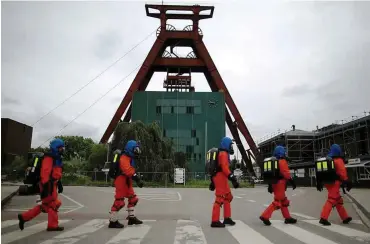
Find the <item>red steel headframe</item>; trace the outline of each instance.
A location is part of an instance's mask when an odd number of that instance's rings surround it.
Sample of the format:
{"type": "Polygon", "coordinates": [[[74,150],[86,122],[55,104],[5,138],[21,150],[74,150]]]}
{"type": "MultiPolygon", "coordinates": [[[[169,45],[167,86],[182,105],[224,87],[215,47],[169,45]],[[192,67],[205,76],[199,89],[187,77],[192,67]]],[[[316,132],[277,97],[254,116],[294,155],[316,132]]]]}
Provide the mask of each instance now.
{"type": "Polygon", "coordinates": [[[255,175],[251,161],[251,157],[260,162],[258,149],[233,100],[214,63],[203,41],[203,35],[199,27],[199,20],[213,17],[214,6],[202,6],[196,5],[192,6],[178,5],[153,5],[145,4],[147,16],[160,19],[161,25],[157,31],[157,38],[150,51],[123,99],[100,141],[102,143],[106,143],[114,131],[127,108],[124,121],[129,122],[131,118],[131,103],[134,92],[145,90],[154,72],[176,72],[180,70],[187,71],[204,73],[210,87],[213,92],[224,92],[226,104],[230,111],[225,107],[226,121],[238,148],[242,155],[246,167],[251,175],[255,175]],[[165,57],[161,57],[167,47],[179,46],[192,47],[194,54],[191,58],[165,57]],[[171,25],[167,24],[167,19],[189,19],[193,21],[193,25],[187,26],[182,30],[177,30],[171,25]],[[239,129],[249,145],[251,153],[245,150],[238,133],[239,129]],[[190,14],[167,13],[168,10],[175,11],[188,11],[190,14]],[[199,14],[203,11],[210,11],[210,14],[199,14]],[[151,14],[150,9],[158,11],[151,14]],[[232,113],[234,120],[231,118],[232,113]]]}

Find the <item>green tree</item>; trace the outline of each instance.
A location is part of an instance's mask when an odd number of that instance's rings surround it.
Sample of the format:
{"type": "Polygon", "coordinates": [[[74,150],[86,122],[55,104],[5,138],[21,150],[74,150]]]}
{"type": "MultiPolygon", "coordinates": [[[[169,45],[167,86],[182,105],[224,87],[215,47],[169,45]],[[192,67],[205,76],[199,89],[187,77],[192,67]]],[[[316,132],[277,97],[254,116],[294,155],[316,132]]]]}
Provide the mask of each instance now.
{"type": "Polygon", "coordinates": [[[68,161],[75,157],[80,158],[84,160],[88,160],[91,153],[92,147],[94,145],[95,145],[94,141],[90,138],[85,138],[81,136],[58,136],[55,138],[59,138],[63,140],[66,144],[64,159],[64,160],[68,161]]]}
{"type": "Polygon", "coordinates": [[[122,122],[118,124],[114,133],[110,149],[110,159],[113,151],[117,149],[123,150],[126,143],[130,140],[135,140],[139,142],[142,150],[142,154],[136,161],[136,165],[137,171],[144,172],[168,172],[173,173],[174,165],[174,158],[173,143],[167,139],[162,137],[161,130],[157,123],[145,124],[140,121],[136,121],[131,123],[122,122]]]}
{"type": "Polygon", "coordinates": [[[101,169],[103,168],[106,161],[107,149],[105,145],[103,144],[95,144],[92,146],[91,153],[89,159],[89,169],[92,170],[95,168],[101,169]]]}

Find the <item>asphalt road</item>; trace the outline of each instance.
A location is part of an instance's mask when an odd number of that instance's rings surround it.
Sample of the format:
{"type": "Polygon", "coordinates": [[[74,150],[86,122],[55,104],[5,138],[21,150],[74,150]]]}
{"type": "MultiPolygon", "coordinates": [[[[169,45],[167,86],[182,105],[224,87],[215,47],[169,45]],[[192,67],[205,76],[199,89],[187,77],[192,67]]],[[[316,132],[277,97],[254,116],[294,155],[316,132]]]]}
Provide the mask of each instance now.
{"type": "MultiPolygon", "coordinates": [[[[136,209],[136,216],[143,220],[144,224],[140,226],[127,226],[123,229],[108,229],[108,221],[109,211],[113,201],[114,188],[100,187],[64,187],[64,192],[60,196],[62,203],[59,214],[61,223],[65,228],[64,232],[52,233],[46,232],[46,225],[47,215],[43,214],[27,223],[23,232],[18,229],[17,213],[28,209],[35,205],[36,196],[15,196],[2,212],[2,224],[1,243],[40,243],[45,244],[68,243],[87,244],[91,243],[166,244],[233,244],[242,243],[265,244],[334,244],[338,243],[349,244],[370,243],[370,231],[363,225],[349,201],[345,197],[345,207],[354,220],[351,224],[347,225],[342,224],[335,210],[330,217],[333,226],[323,227],[318,223],[321,208],[325,201],[326,192],[318,192],[312,188],[298,188],[293,191],[288,187],[287,194],[291,201],[290,212],[299,220],[296,225],[285,225],[280,210],[274,213],[271,226],[264,226],[258,218],[261,213],[272,200],[272,195],[268,193],[265,187],[259,187],[251,189],[233,189],[232,217],[238,224],[222,229],[209,228],[214,194],[207,189],[189,189],[149,188],[135,189],[140,199],[136,209]]],[[[126,212],[124,208],[120,212],[120,219],[126,225],[126,212]]]]}

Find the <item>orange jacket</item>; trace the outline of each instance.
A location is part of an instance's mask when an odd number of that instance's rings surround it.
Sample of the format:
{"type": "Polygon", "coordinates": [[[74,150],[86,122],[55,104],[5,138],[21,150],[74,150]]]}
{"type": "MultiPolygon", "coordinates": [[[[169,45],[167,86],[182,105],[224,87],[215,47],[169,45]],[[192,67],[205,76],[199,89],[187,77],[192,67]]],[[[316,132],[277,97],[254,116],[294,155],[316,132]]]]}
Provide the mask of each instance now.
{"type": "Polygon", "coordinates": [[[40,176],[41,180],[41,184],[44,184],[50,181],[50,176],[55,180],[60,180],[62,176],[62,168],[60,167],[54,166],[54,161],[52,157],[45,155],[43,159],[41,169],[40,176]]]}
{"type": "Polygon", "coordinates": [[[286,180],[290,180],[291,178],[290,172],[287,161],[286,159],[279,159],[279,163],[280,175],[286,180]]]}
{"type": "Polygon", "coordinates": [[[336,173],[340,179],[341,181],[345,181],[349,179],[348,178],[347,171],[345,167],[344,160],[341,158],[334,158],[334,163],[336,171],[336,173]]]}
{"type": "Polygon", "coordinates": [[[124,154],[120,157],[119,165],[121,172],[125,175],[129,177],[132,177],[135,173],[135,168],[131,166],[131,158],[128,156],[124,154]]]}
{"type": "Polygon", "coordinates": [[[216,195],[220,195],[225,194],[230,192],[230,187],[228,181],[228,176],[229,176],[231,172],[229,168],[229,158],[228,153],[224,151],[220,151],[218,155],[218,162],[219,166],[221,169],[221,171],[216,173],[216,174],[213,178],[214,183],[216,192],[215,193],[216,195]]]}

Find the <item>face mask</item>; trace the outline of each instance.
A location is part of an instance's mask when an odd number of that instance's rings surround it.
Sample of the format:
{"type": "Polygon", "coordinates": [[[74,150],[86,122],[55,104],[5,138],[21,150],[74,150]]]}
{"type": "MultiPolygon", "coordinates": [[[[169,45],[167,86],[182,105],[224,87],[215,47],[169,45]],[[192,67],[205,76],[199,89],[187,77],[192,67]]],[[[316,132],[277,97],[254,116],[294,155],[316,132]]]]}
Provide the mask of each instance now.
{"type": "Polygon", "coordinates": [[[135,156],[139,156],[141,153],[141,151],[139,147],[135,147],[134,150],[134,154],[135,156]]]}
{"type": "Polygon", "coordinates": [[[232,155],[234,154],[233,144],[230,144],[229,154],[232,155]]]}

